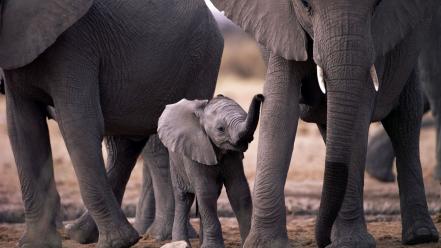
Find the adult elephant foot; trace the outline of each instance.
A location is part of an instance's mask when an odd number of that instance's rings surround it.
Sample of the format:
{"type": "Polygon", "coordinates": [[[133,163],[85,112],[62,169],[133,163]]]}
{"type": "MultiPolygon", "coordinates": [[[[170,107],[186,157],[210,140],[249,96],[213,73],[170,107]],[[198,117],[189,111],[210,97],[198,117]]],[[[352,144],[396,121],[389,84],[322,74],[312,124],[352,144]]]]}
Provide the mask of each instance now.
{"type": "Polygon", "coordinates": [[[439,238],[439,234],[430,216],[420,219],[416,219],[413,223],[409,225],[403,226],[402,233],[402,243],[406,245],[412,245],[425,243],[438,242],[439,238]]]}
{"type": "Polygon", "coordinates": [[[47,230],[47,228],[43,228],[37,229],[38,228],[33,228],[33,230],[41,230],[41,232],[37,233],[33,233],[25,232],[20,239],[17,245],[18,247],[23,248],[61,248],[62,246],[62,240],[60,236],[56,230],[47,230]]]}
{"type": "Polygon", "coordinates": [[[285,248],[290,247],[289,242],[289,241],[286,235],[280,235],[279,237],[271,238],[270,237],[266,238],[267,235],[258,232],[252,228],[250,231],[249,235],[248,235],[243,247],[246,248],[252,248],[256,247],[261,248],[285,248]]]}
{"type": "Polygon", "coordinates": [[[356,220],[346,221],[339,219],[337,219],[334,225],[332,235],[332,243],[326,247],[328,248],[364,248],[373,248],[377,246],[375,240],[371,234],[369,234],[363,220],[359,218],[356,220]]]}
{"type": "Polygon", "coordinates": [[[66,232],[68,236],[71,240],[74,240],[79,243],[82,244],[96,243],[98,241],[99,233],[96,225],[94,221],[88,212],[86,211],[81,217],[77,219],[74,223],[66,225],[66,232]]]}
{"type": "Polygon", "coordinates": [[[99,248],[121,248],[130,247],[138,242],[141,237],[133,227],[132,227],[128,222],[120,225],[107,228],[99,233],[99,239],[98,243],[96,247],[99,248]]]}
{"type": "Polygon", "coordinates": [[[158,241],[170,240],[172,237],[173,217],[172,219],[164,218],[166,219],[156,218],[154,222],[152,224],[148,229],[146,233],[148,236],[158,241]]]}

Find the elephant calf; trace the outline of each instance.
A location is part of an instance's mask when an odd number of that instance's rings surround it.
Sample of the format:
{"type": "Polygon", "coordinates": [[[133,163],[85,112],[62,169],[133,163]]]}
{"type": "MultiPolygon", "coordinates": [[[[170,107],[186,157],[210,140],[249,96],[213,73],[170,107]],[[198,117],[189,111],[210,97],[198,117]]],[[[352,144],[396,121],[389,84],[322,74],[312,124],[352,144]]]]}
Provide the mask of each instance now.
{"type": "Polygon", "coordinates": [[[227,194],[238,221],[242,240],[246,238],[250,229],[252,206],[250,191],[243,169],[243,153],[253,139],[253,135],[257,125],[261,103],[263,99],[263,95],[256,95],[251,103],[248,115],[237,103],[226,97],[220,95],[210,100],[195,100],[191,101],[184,99],[175,104],[167,105],[158,122],[158,136],[169,151],[171,174],[175,200],[175,215],[172,234],[173,240],[184,240],[188,241],[187,220],[191,205],[195,196],[200,210],[201,226],[200,238],[202,242],[202,247],[224,247],[220,223],[217,217],[217,201],[223,185],[225,185],[227,194]]]}

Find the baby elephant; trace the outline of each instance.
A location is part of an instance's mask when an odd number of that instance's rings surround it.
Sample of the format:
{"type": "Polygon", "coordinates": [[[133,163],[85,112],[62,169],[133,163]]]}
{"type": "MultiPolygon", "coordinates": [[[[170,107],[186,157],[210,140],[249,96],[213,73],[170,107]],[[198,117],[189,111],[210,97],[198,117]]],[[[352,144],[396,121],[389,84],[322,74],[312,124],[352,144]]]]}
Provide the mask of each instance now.
{"type": "Polygon", "coordinates": [[[184,240],[188,241],[186,221],[195,196],[199,208],[201,223],[200,233],[201,247],[224,247],[221,227],[217,214],[217,200],[224,184],[233,210],[238,220],[242,241],[244,241],[250,230],[252,206],[250,191],[244,172],[242,163],[243,155],[251,141],[258,122],[261,102],[265,99],[259,94],[254,97],[250,106],[248,115],[237,103],[226,97],[219,95],[211,100],[195,100],[191,101],[184,99],[175,104],[167,105],[158,122],[158,136],[169,151],[171,174],[175,198],[175,215],[172,234],[173,240],[184,240]]]}

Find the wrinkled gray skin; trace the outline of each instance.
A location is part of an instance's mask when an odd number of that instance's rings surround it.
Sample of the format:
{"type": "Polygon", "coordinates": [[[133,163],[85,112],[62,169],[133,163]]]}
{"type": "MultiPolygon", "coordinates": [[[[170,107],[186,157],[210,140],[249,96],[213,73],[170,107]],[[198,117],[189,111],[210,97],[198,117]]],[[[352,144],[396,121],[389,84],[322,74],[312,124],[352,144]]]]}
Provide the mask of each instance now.
{"type": "MultiPolygon", "coordinates": [[[[172,225],[174,217],[174,208],[173,189],[171,183],[168,151],[163,145],[156,134],[150,136],[142,152],[143,160],[143,178],[141,190],[137,207],[134,227],[140,235],[145,233],[159,241],[171,239],[172,235],[172,225]],[[155,190],[157,195],[161,196],[155,202],[155,190]]],[[[111,182],[117,200],[121,203],[124,193],[124,191],[134,165],[133,156],[127,156],[131,147],[123,146],[121,141],[118,138],[110,136],[105,138],[106,146],[108,152],[107,167],[107,175],[111,182]]],[[[66,226],[67,233],[72,238],[83,244],[97,242],[98,238],[98,230],[95,223],[86,209],[84,214],[72,224],[66,226]]],[[[47,115],[49,119],[57,120],[55,108],[47,106],[47,115]]],[[[193,238],[197,237],[197,233],[191,225],[188,218],[187,222],[189,238],[193,238]]],[[[60,211],[57,220],[57,227],[62,227],[62,211],[60,211]]],[[[1,82],[0,87],[5,86],[1,82]]]]}
{"type": "MultiPolygon", "coordinates": [[[[418,71],[418,78],[430,103],[430,108],[434,117],[437,136],[436,139],[436,163],[433,175],[434,179],[441,181],[441,93],[441,9],[437,13],[433,18],[430,28],[430,38],[424,47],[419,58],[418,71]]],[[[387,135],[383,130],[370,140],[368,148],[366,167],[367,173],[381,181],[390,182],[395,181],[395,177],[392,171],[393,161],[395,156],[393,148],[387,135]]]]}
{"type": "Polygon", "coordinates": [[[248,147],[248,143],[252,141],[257,124],[260,110],[260,104],[263,99],[262,95],[256,95],[251,104],[248,114],[234,101],[223,96],[219,96],[209,101],[189,101],[184,99],[177,103],[168,106],[160,118],[158,126],[158,133],[161,140],[170,152],[170,162],[175,201],[175,217],[173,225],[173,241],[189,240],[186,222],[192,202],[196,196],[201,222],[200,235],[201,247],[211,248],[224,247],[221,228],[217,215],[217,200],[221,192],[222,186],[225,185],[227,194],[233,210],[238,220],[241,237],[244,241],[250,230],[252,205],[250,190],[244,173],[242,161],[244,152],[248,147]]]}
{"type": "MultiPolygon", "coordinates": [[[[145,233],[159,241],[171,239],[172,235],[172,227],[174,215],[174,207],[173,190],[170,176],[169,157],[167,149],[161,143],[157,135],[151,135],[142,152],[143,162],[143,178],[141,190],[136,210],[136,214],[134,226],[139,234],[145,233]],[[160,196],[155,199],[155,194],[160,196]]],[[[111,183],[115,195],[120,204],[123,197],[125,188],[136,160],[132,161],[135,157],[126,155],[132,152],[132,147],[124,146],[122,141],[116,137],[108,137],[105,139],[108,152],[107,167],[107,175],[111,183]]],[[[83,244],[97,242],[98,238],[98,230],[88,210],[72,224],[66,227],[68,235],[72,238],[83,244]]],[[[193,238],[197,237],[196,232],[189,222],[189,217],[187,221],[189,236],[193,238]]]]}
{"type": "Polygon", "coordinates": [[[326,143],[326,162],[321,204],[316,225],[316,240],[319,247],[375,247],[375,241],[367,231],[363,208],[363,187],[368,130],[371,122],[381,120],[392,140],[397,156],[398,176],[402,214],[402,243],[411,244],[438,241],[438,233],[429,215],[420,165],[418,140],[423,106],[421,91],[416,79],[416,63],[419,52],[425,41],[425,33],[432,10],[431,1],[401,0],[367,0],[363,1],[337,0],[322,1],[318,0],[213,0],[214,4],[232,20],[252,35],[269,51],[267,76],[264,88],[265,102],[262,109],[256,176],[253,195],[253,211],[252,226],[244,247],[288,247],[284,198],[284,187],[293,147],[299,117],[306,121],[317,123],[326,143]],[[317,79],[317,65],[322,68],[326,95],[321,92],[317,79]],[[379,78],[379,92],[375,91],[371,72],[374,64],[379,78]]]}
{"type": "MultiPolygon", "coordinates": [[[[59,125],[77,176],[83,201],[98,228],[99,236],[97,247],[127,247],[137,242],[140,236],[128,222],[121,209],[118,190],[123,191],[123,187],[116,187],[111,176],[107,179],[101,148],[103,137],[112,136],[108,143],[123,154],[111,154],[110,158],[125,162],[124,173],[128,174],[149,136],[156,133],[158,119],[165,105],[183,98],[210,98],[214,91],[223,45],[223,41],[212,15],[202,0],[179,1],[163,0],[144,1],[138,0],[129,1],[97,0],[82,17],[60,35],[56,41],[31,62],[16,68],[1,59],[0,67],[5,68],[8,130],[18,170],[25,209],[26,230],[19,242],[19,247],[61,247],[61,239],[55,227],[59,199],[54,180],[52,159],[46,117],[46,106],[50,105],[55,107],[59,125]]],[[[40,14],[37,8],[55,0],[36,3],[32,1],[25,3],[18,1],[6,2],[3,15],[14,5],[38,7],[27,15],[40,14]]],[[[58,12],[74,5],[74,1],[68,5],[49,11],[55,16],[43,20],[49,22],[54,19],[68,17],[70,13],[58,12]]],[[[6,23],[8,29],[23,31],[10,26],[13,15],[3,17],[2,33],[6,23]]],[[[3,46],[0,52],[11,55],[3,46]]],[[[39,25],[30,35],[38,34],[39,25]]],[[[33,45],[41,41],[37,39],[28,44],[33,45]]],[[[19,27],[24,21],[15,22],[19,27]]]]}

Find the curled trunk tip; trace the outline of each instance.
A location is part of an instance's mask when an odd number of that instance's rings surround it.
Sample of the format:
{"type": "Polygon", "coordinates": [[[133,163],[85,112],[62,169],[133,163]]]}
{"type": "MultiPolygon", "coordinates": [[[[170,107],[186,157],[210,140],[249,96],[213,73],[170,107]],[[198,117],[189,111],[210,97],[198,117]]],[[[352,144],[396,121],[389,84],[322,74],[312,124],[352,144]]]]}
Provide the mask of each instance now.
{"type": "Polygon", "coordinates": [[[244,121],[242,129],[239,136],[240,137],[238,143],[249,143],[253,140],[253,136],[255,131],[257,127],[258,122],[260,113],[260,108],[261,104],[264,100],[264,96],[262,94],[258,94],[254,96],[252,101],[250,105],[246,120],[244,121]]]}

